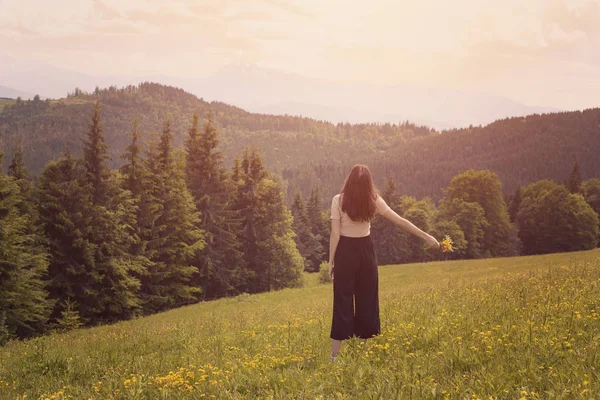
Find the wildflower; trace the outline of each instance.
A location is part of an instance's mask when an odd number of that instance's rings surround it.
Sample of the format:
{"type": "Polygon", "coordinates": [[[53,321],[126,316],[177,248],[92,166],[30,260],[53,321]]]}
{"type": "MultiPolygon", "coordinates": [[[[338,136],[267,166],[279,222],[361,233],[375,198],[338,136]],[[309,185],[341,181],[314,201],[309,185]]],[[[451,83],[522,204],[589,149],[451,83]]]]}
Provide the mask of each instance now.
{"type": "Polygon", "coordinates": [[[444,240],[440,243],[441,245],[442,252],[452,252],[454,251],[453,246],[453,242],[449,235],[445,235],[444,240]]]}

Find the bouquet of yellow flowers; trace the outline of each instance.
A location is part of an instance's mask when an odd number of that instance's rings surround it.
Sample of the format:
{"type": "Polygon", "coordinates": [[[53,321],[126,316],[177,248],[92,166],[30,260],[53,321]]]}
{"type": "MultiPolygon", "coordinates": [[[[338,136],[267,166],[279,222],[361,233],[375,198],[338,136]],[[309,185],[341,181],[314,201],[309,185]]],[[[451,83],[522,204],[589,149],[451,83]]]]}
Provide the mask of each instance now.
{"type": "Polygon", "coordinates": [[[445,235],[444,240],[440,242],[441,248],[444,253],[448,252],[452,252],[454,251],[453,246],[453,242],[449,235],[445,235]]]}

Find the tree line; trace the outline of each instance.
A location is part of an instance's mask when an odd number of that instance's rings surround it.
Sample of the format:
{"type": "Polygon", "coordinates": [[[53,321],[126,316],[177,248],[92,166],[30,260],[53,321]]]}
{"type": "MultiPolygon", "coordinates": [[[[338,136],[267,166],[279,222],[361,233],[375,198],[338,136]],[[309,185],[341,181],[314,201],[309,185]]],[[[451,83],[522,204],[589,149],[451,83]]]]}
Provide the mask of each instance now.
{"type": "MultiPolygon", "coordinates": [[[[371,231],[379,265],[450,259],[471,259],[575,251],[595,248],[600,242],[600,179],[594,178],[582,182],[577,162],[564,185],[550,180],[541,180],[524,187],[519,187],[508,196],[503,196],[501,182],[498,175],[488,170],[469,170],[454,177],[445,191],[445,195],[437,204],[428,197],[418,200],[414,197],[399,194],[393,179],[389,178],[381,195],[394,211],[441,240],[448,234],[454,243],[454,252],[443,254],[436,250],[425,248],[421,239],[414,237],[382,217],[376,217],[372,222],[371,231]]],[[[328,211],[322,211],[318,204],[322,204],[320,188],[313,188],[306,206],[300,191],[296,192],[291,208],[294,218],[295,241],[300,252],[305,259],[305,271],[317,271],[322,260],[328,259],[330,224],[328,211]]]]}
{"type": "Polygon", "coordinates": [[[374,176],[375,182],[385,188],[387,177],[393,178],[399,192],[420,198],[427,197],[437,201],[443,198],[443,189],[447,188],[453,177],[469,169],[490,170],[498,174],[503,184],[503,195],[511,194],[519,187],[544,179],[565,182],[575,161],[579,162],[581,177],[588,178],[598,177],[600,165],[600,109],[590,109],[583,111],[568,112],[512,118],[497,121],[484,127],[473,127],[444,131],[439,134],[422,136],[375,154],[366,152],[358,157],[351,153],[346,157],[330,157],[315,161],[311,160],[282,169],[282,175],[289,184],[287,198],[290,203],[298,189],[307,197],[312,187],[319,185],[323,193],[336,193],[348,172],[355,163],[367,164],[374,176]]]}
{"type": "Polygon", "coordinates": [[[24,338],[43,332],[53,326],[71,327],[109,322],[161,311],[198,301],[247,292],[253,293],[300,285],[303,261],[293,241],[292,216],[286,205],[280,183],[265,167],[260,155],[255,149],[246,149],[228,170],[224,167],[217,129],[210,118],[202,125],[197,114],[192,118],[182,150],[173,147],[172,120],[166,119],[160,134],[152,136],[145,146],[138,122],[132,124],[127,147],[122,155],[123,165],[117,171],[108,167],[109,155],[100,117],[100,107],[96,102],[81,157],[75,158],[68,148],[61,157],[46,164],[35,185],[30,180],[21,146],[15,149],[7,174],[0,174],[0,343],[14,337],[24,338]]]}

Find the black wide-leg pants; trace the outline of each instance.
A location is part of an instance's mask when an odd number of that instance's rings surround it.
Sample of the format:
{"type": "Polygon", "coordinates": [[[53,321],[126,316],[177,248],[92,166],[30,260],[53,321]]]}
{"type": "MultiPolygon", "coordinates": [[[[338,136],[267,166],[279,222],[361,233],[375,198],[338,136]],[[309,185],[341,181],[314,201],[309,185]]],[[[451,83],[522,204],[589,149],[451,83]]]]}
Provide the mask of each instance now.
{"type": "Polygon", "coordinates": [[[341,236],[334,257],[334,279],[333,283],[334,295],[332,326],[330,338],[337,340],[350,339],[353,335],[364,339],[370,338],[380,333],[379,303],[378,292],[378,268],[372,240],[370,236],[357,238],[341,236]]]}

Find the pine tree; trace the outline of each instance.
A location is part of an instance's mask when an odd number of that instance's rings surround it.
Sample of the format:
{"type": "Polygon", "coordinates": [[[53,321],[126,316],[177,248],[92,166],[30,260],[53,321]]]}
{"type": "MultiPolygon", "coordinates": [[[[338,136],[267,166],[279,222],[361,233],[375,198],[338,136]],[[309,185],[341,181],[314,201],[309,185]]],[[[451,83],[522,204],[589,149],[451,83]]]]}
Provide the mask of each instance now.
{"type": "Polygon", "coordinates": [[[56,161],[49,162],[41,173],[37,190],[38,207],[41,227],[47,239],[47,245],[50,256],[50,264],[48,269],[50,298],[55,300],[53,318],[59,317],[69,301],[77,302],[77,310],[85,323],[91,321],[100,313],[98,288],[102,278],[95,266],[94,253],[97,246],[90,242],[87,232],[91,224],[91,211],[93,207],[90,190],[80,184],[85,180],[86,172],[82,164],[77,162],[67,150],[64,157],[56,161]]]}
{"type": "MultiPolygon", "coordinates": [[[[384,218],[379,216],[372,221],[371,228],[371,232],[378,261],[381,265],[390,264],[404,263],[412,261],[412,257],[411,250],[408,245],[409,241],[409,234],[390,221],[384,218]]],[[[396,191],[395,182],[389,177],[387,186],[382,196],[388,205],[396,212],[400,213],[400,205],[401,201],[396,191]]]]}
{"type": "Polygon", "coordinates": [[[151,186],[149,174],[141,156],[142,151],[141,136],[138,120],[132,121],[132,129],[130,133],[131,141],[127,147],[125,152],[121,157],[125,160],[125,164],[121,167],[120,171],[123,177],[121,185],[123,189],[129,192],[130,194],[134,215],[132,227],[132,234],[130,238],[128,251],[138,266],[134,274],[140,281],[146,274],[152,263],[148,258],[147,249],[148,242],[142,238],[148,237],[148,231],[152,229],[153,224],[158,217],[159,210],[159,206],[152,196],[149,190],[151,186]]]}
{"type": "Polygon", "coordinates": [[[312,234],[321,238],[325,229],[322,222],[322,208],[321,210],[322,198],[320,188],[317,186],[311,190],[309,198],[307,202],[306,211],[312,234]]]}
{"type": "Polygon", "coordinates": [[[8,175],[16,179],[21,180],[25,180],[29,179],[28,172],[25,165],[22,144],[15,147],[13,157],[11,162],[8,168],[8,175]]]}
{"type": "Polygon", "coordinates": [[[293,201],[291,208],[293,219],[292,227],[296,235],[294,239],[299,252],[305,260],[304,269],[308,272],[318,272],[321,262],[324,257],[324,253],[320,242],[316,236],[311,232],[311,228],[306,211],[301,193],[298,190],[293,201]]]}
{"type": "Polygon", "coordinates": [[[127,318],[134,314],[139,307],[138,290],[141,282],[133,275],[142,271],[143,267],[138,260],[128,252],[135,238],[135,203],[129,192],[122,190],[119,175],[112,173],[105,164],[109,159],[100,121],[100,109],[98,101],[95,106],[84,149],[83,163],[91,192],[92,208],[90,218],[91,225],[87,227],[87,238],[94,246],[93,265],[100,277],[98,291],[98,311],[97,320],[110,320],[127,318]]]}
{"type": "Polygon", "coordinates": [[[131,192],[133,198],[137,198],[139,199],[142,193],[143,173],[143,165],[141,156],[142,150],[142,146],[140,142],[141,138],[141,133],[139,130],[139,122],[135,119],[132,123],[132,130],[130,134],[131,138],[131,142],[127,147],[125,152],[121,157],[127,162],[119,169],[125,178],[123,183],[125,188],[131,192]]]}
{"type": "Polygon", "coordinates": [[[14,179],[20,189],[20,194],[19,198],[20,200],[17,205],[21,215],[29,215],[32,222],[32,226],[36,226],[36,219],[35,208],[30,200],[31,199],[32,185],[31,181],[29,179],[29,174],[24,161],[23,149],[21,143],[15,147],[13,157],[8,168],[8,175],[14,179]]]}
{"type": "Polygon", "coordinates": [[[83,149],[84,153],[84,163],[87,173],[87,178],[93,192],[93,200],[94,204],[105,204],[107,193],[107,185],[109,170],[106,165],[106,161],[109,159],[100,121],[100,104],[96,101],[92,118],[92,122],[88,129],[87,139],[84,143],[83,149]]]}
{"type": "Polygon", "coordinates": [[[19,205],[29,201],[25,197],[16,178],[0,174],[0,344],[12,337],[27,337],[43,331],[51,309],[51,304],[47,299],[44,278],[48,267],[47,255],[40,247],[39,238],[35,233],[31,215],[24,213],[19,205]]]}
{"type": "Polygon", "coordinates": [[[508,210],[510,222],[513,223],[515,222],[518,211],[521,203],[523,190],[521,186],[519,186],[515,191],[511,197],[510,195],[510,201],[508,204],[508,210]]]}
{"type": "Polygon", "coordinates": [[[581,193],[581,187],[582,181],[579,164],[577,161],[575,161],[571,172],[568,179],[567,187],[570,193],[581,193]]]}
{"type": "Polygon", "coordinates": [[[191,285],[191,277],[199,271],[192,263],[204,246],[203,232],[197,228],[199,217],[192,198],[185,184],[183,161],[175,157],[171,144],[173,137],[168,119],[158,142],[151,143],[145,163],[148,173],[148,182],[145,190],[148,196],[147,206],[155,215],[145,225],[141,238],[147,242],[147,255],[151,263],[146,274],[142,279],[142,295],[145,311],[152,312],[164,310],[192,302],[196,299],[201,290],[191,285]]]}
{"type": "Polygon", "coordinates": [[[312,189],[306,206],[306,212],[312,236],[311,241],[311,246],[313,249],[311,257],[312,259],[311,266],[314,271],[318,271],[319,266],[325,257],[326,251],[325,249],[329,247],[329,235],[326,234],[327,230],[327,226],[325,226],[322,214],[322,198],[320,189],[318,186],[312,189]]]}
{"type": "Polygon", "coordinates": [[[223,154],[217,150],[218,143],[218,133],[210,118],[200,134],[198,127],[198,114],[193,116],[192,125],[189,130],[185,145],[186,151],[186,182],[200,215],[199,228],[205,232],[206,244],[197,261],[199,272],[194,281],[201,285],[204,298],[220,297],[234,292],[240,278],[243,267],[243,259],[236,233],[241,225],[236,212],[232,209],[236,188],[234,183],[227,174],[223,166],[223,154]]]}
{"type": "Polygon", "coordinates": [[[254,150],[245,149],[241,165],[241,174],[236,207],[241,212],[243,224],[240,239],[243,244],[247,278],[241,288],[248,292],[259,292],[299,285],[301,280],[301,273],[303,266],[302,258],[293,241],[292,219],[291,214],[285,205],[281,189],[277,183],[270,179],[259,154],[254,150]]]}

